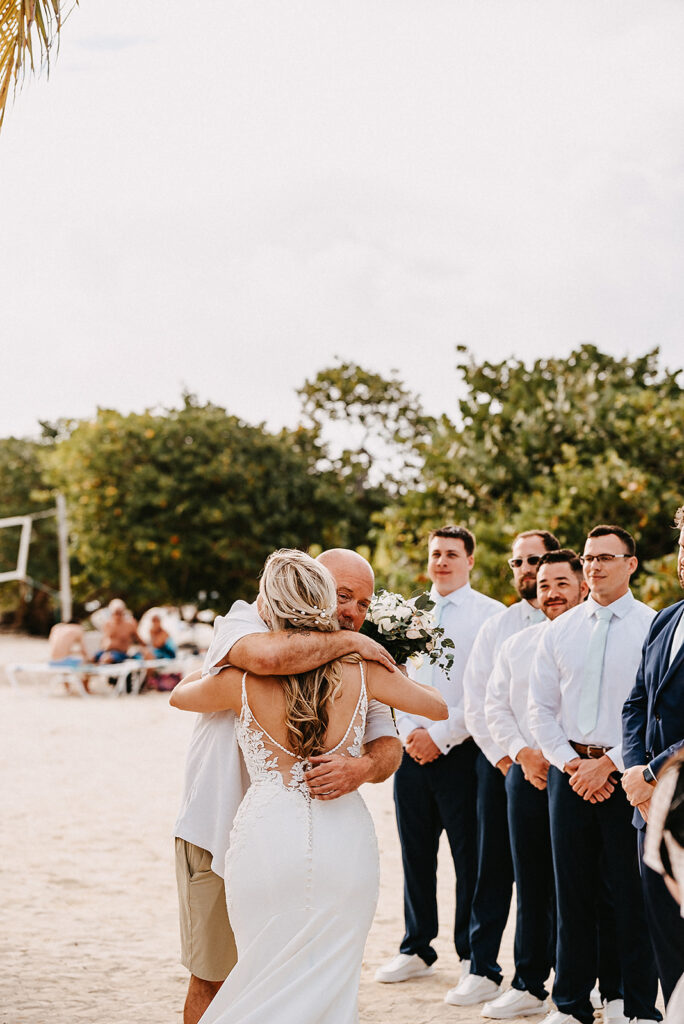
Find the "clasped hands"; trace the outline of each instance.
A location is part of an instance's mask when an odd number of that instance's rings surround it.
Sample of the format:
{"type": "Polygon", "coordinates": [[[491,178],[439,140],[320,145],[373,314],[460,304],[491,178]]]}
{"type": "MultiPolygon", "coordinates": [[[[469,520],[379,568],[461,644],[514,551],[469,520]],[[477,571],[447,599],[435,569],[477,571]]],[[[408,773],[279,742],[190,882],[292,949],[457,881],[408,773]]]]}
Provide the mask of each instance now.
{"type": "Polygon", "coordinates": [[[642,775],[646,765],[637,765],[626,769],[622,777],[622,786],[631,805],[638,809],[645,821],[647,821],[650,801],[652,796],[655,783],[648,783],[642,775]]]}
{"type": "Polygon", "coordinates": [[[607,800],[613,792],[617,783],[617,779],[614,774],[617,770],[615,765],[606,754],[596,759],[576,757],[566,763],[563,770],[570,776],[570,785],[575,792],[585,800],[591,803],[598,803],[607,800]]]}
{"type": "Polygon", "coordinates": [[[547,780],[550,764],[540,749],[528,747],[523,747],[517,754],[516,759],[522,768],[525,779],[536,788],[540,790],[545,790],[547,786],[547,780]]]}
{"type": "Polygon", "coordinates": [[[420,727],[411,732],[408,737],[405,744],[405,750],[413,760],[422,765],[429,763],[437,759],[441,754],[441,750],[433,741],[427,729],[420,727]]]}

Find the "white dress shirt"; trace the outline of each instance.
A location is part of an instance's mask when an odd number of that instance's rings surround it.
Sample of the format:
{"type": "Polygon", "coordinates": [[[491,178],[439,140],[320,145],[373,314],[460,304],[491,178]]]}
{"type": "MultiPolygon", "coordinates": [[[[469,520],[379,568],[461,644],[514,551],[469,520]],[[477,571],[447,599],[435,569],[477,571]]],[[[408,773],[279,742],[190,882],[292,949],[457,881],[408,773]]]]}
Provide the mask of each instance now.
{"type": "Polygon", "coordinates": [[[434,601],[444,601],[440,622],[446,636],[454,642],[454,649],[447,649],[455,656],[448,676],[436,666],[431,667],[426,660],[418,671],[409,664],[409,675],[422,683],[429,682],[439,690],[449,706],[449,716],[447,720],[435,722],[420,716],[396,712],[397,729],[404,744],[412,731],[421,727],[427,729],[433,741],[444,755],[454,746],[463,742],[469,735],[464,716],[463,677],[466,663],[476,636],[482,624],[503,609],[501,603],[474,590],[467,584],[442,598],[433,585],[429,597],[434,601]]]}
{"type": "Polygon", "coordinates": [[[542,631],[548,626],[550,620],[546,619],[507,638],[500,647],[487,687],[485,709],[487,725],[494,741],[515,761],[519,752],[525,747],[536,749],[538,745],[530,730],[528,722],[528,698],[530,671],[542,631]]]}
{"type": "Polygon", "coordinates": [[[544,617],[542,612],[534,607],[525,599],[502,611],[484,624],[478,634],[469,657],[464,676],[465,706],[465,720],[467,729],[492,765],[496,765],[507,753],[492,737],[486,721],[485,708],[487,685],[501,644],[510,636],[529,626],[541,621],[544,617]]]}
{"type": "MultiPolygon", "coordinates": [[[[198,714],[187,754],[183,796],[174,834],[212,853],[212,871],[223,877],[225,859],[234,817],[249,785],[249,779],[235,735],[235,714],[231,710],[198,714]]],[[[214,674],[221,670],[216,666],[239,640],[251,634],[268,632],[268,627],[258,614],[256,603],[238,601],[233,604],[228,615],[217,617],[214,624],[214,635],[203,664],[203,674],[214,674]]],[[[384,735],[397,737],[389,707],[376,701],[369,701],[364,744],[384,735]]]]}
{"type": "Polygon", "coordinates": [[[671,667],[678,654],[681,647],[684,642],[684,608],[680,613],[679,619],[672,641],[669,658],[668,668],[671,667]]]}
{"type": "Polygon", "coordinates": [[[528,720],[531,731],[546,758],[560,770],[578,755],[569,741],[606,747],[608,756],[619,771],[623,771],[622,748],[622,707],[633,687],[642,652],[642,646],[655,613],[652,609],[640,602],[629,591],[608,607],[614,612],[607,632],[597,722],[586,734],[578,726],[578,717],[589,642],[596,620],[596,611],[600,606],[590,597],[585,603],[566,612],[551,623],[541,636],[532,667],[528,705],[528,720]]]}

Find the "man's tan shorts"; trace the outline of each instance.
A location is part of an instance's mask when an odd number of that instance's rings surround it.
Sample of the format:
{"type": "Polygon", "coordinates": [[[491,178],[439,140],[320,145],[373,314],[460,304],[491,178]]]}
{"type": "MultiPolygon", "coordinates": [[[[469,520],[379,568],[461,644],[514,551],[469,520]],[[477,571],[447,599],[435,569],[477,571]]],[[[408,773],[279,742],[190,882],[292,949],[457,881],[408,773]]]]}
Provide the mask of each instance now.
{"type": "Polygon", "coordinates": [[[237,951],[234,937],[227,914],[224,881],[211,870],[212,857],[210,853],[176,836],[176,872],[179,900],[181,947],[181,962],[194,976],[206,981],[224,981],[237,962],[237,951]]]}

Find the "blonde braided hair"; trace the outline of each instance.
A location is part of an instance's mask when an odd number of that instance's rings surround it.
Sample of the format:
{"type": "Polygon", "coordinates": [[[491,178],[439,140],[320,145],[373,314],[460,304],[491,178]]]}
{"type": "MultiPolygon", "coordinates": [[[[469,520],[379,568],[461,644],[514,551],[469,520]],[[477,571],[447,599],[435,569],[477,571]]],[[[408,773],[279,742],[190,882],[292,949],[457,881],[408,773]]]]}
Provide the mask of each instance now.
{"type": "MultiPolygon", "coordinates": [[[[282,549],[272,553],[266,561],[260,583],[260,595],[263,615],[272,630],[312,630],[330,632],[340,629],[336,616],[336,584],[329,571],[305,553],[294,549],[282,549]]],[[[322,752],[328,725],[328,710],[339,690],[341,683],[341,665],[339,659],[307,672],[281,677],[286,703],[286,722],[289,748],[302,759],[322,752]]]]}

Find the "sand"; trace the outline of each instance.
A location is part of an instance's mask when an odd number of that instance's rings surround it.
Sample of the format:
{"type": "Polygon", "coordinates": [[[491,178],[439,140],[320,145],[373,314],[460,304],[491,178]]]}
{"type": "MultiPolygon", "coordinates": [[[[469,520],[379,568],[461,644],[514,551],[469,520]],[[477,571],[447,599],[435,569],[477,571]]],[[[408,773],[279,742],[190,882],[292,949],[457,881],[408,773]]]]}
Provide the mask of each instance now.
{"type": "MultiPolygon", "coordinates": [[[[178,933],[172,833],[180,798],[185,752],[194,716],[169,708],[166,695],[154,693],[116,698],[104,691],[86,699],[55,692],[45,679],[26,680],[12,690],[0,667],[0,704],[3,799],[0,862],[2,877],[2,926],[0,930],[0,1024],[166,1024],[181,1021],[187,974],[178,962],[178,933]]],[[[423,1024],[479,1021],[479,1007],[461,1009],[443,1004],[444,992],[458,981],[459,970],[450,935],[453,927],[454,874],[447,846],[441,845],[439,873],[440,933],[435,945],[440,956],[433,977],[397,985],[379,985],[373,981],[374,969],[397,951],[403,931],[401,862],[393,809],[391,782],[363,788],[376,825],[381,857],[380,902],[366,948],[360,995],[361,1023],[423,1024]]],[[[0,663],[42,660],[46,655],[46,642],[0,634],[0,663]]],[[[512,976],[512,924],[510,919],[501,954],[506,980],[512,976]]]]}

